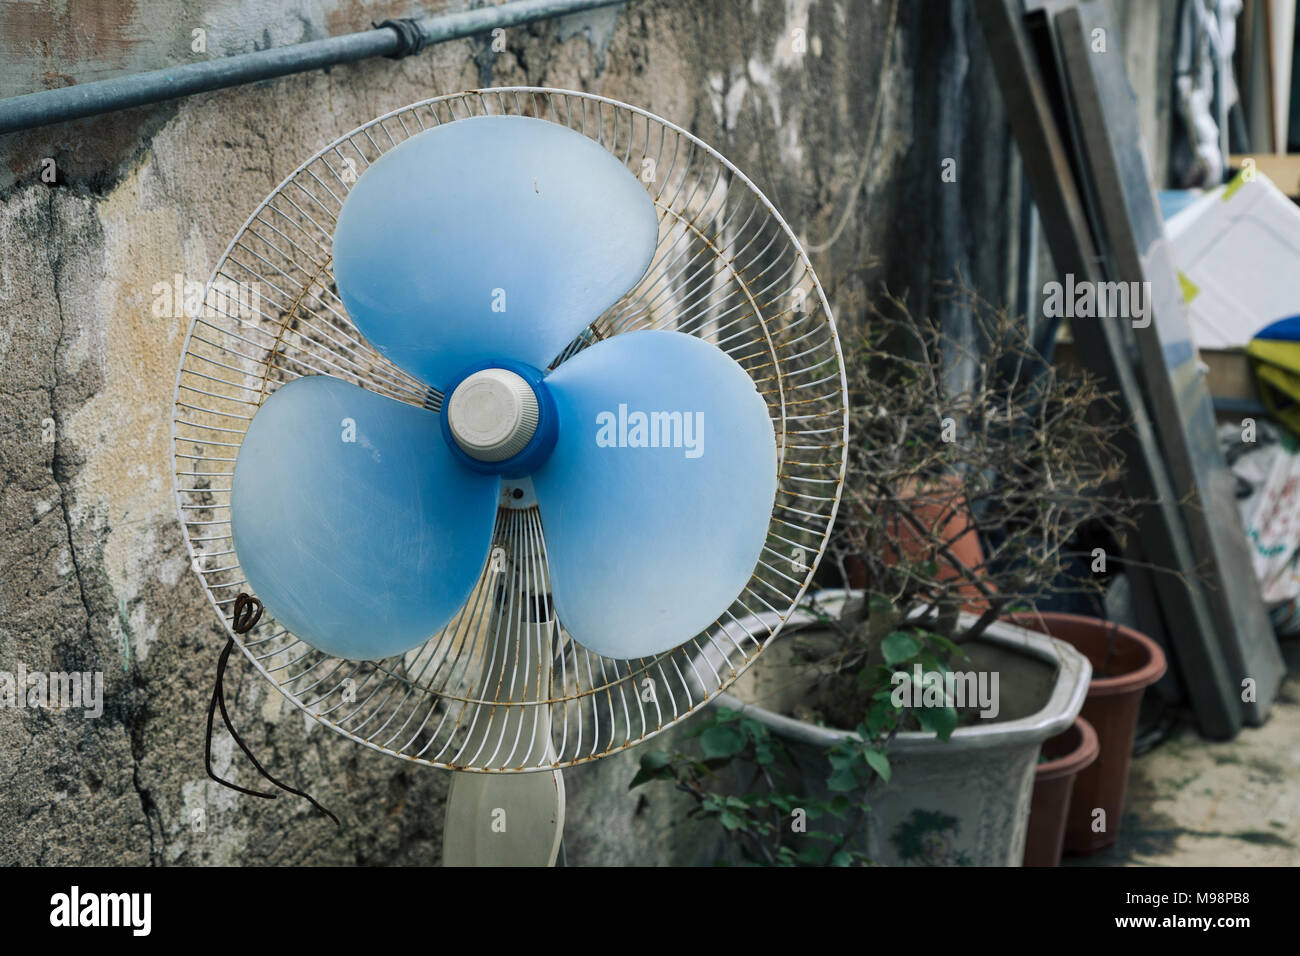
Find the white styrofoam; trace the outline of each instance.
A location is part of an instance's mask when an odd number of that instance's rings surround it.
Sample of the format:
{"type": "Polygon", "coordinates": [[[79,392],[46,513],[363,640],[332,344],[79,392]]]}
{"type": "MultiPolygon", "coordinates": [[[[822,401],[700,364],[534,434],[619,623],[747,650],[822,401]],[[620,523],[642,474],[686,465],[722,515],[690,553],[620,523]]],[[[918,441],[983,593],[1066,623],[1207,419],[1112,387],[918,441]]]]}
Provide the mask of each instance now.
{"type": "Polygon", "coordinates": [[[1283,317],[1300,314],[1300,209],[1260,172],[1255,171],[1253,181],[1221,186],[1171,218],[1165,225],[1177,268],[1194,288],[1187,305],[1193,340],[1202,349],[1240,349],[1263,327],[1283,317]]]}

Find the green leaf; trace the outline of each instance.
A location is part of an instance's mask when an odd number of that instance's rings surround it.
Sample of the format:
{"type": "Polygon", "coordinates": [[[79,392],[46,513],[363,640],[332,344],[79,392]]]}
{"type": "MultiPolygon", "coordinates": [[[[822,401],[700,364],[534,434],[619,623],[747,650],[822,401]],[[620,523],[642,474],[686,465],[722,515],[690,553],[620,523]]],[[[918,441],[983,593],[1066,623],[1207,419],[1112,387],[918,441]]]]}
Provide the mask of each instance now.
{"type": "Polygon", "coordinates": [[[671,756],[668,752],[656,749],[646,752],[641,756],[640,763],[641,768],[647,770],[656,770],[668,766],[671,762],[671,756]]]}
{"type": "Polygon", "coordinates": [[[698,766],[703,773],[711,774],[730,766],[733,759],[734,755],[729,755],[715,758],[707,759],[699,763],[698,766]]]}
{"type": "Polygon", "coordinates": [[[893,609],[893,602],[888,598],[881,595],[872,595],[869,600],[868,605],[869,611],[872,615],[890,613],[893,609]]]}
{"type": "Polygon", "coordinates": [[[659,779],[672,779],[674,775],[672,768],[672,756],[664,750],[649,750],[640,757],[640,768],[629,784],[628,789],[633,789],[649,781],[659,779]]]}
{"type": "Polygon", "coordinates": [[[745,747],[747,738],[740,728],[731,724],[719,724],[708,729],[701,736],[701,744],[706,757],[713,759],[733,757],[745,747]]]}
{"type": "Polygon", "coordinates": [[[664,768],[649,770],[642,768],[636,773],[628,785],[628,790],[634,789],[652,780],[667,779],[671,779],[672,775],[671,770],[664,768]]]}
{"type": "Polygon", "coordinates": [[[859,734],[865,737],[873,737],[882,735],[893,729],[900,716],[900,709],[893,706],[892,702],[879,702],[870,707],[865,725],[865,733],[859,728],[859,734]]]}
{"type": "Polygon", "coordinates": [[[833,771],[827,781],[827,785],[830,790],[836,792],[848,792],[856,789],[859,785],[856,773],[850,768],[840,768],[833,771]]]}
{"type": "Polygon", "coordinates": [[[933,642],[951,655],[955,655],[960,658],[968,658],[968,656],[960,646],[948,638],[938,634],[931,633],[927,635],[927,639],[933,642]]]}
{"type": "Polygon", "coordinates": [[[854,755],[837,750],[831,751],[828,755],[828,759],[833,769],[842,769],[851,767],[855,760],[854,755]]]}
{"type": "Polygon", "coordinates": [[[891,773],[891,768],[887,757],[883,752],[876,750],[864,750],[863,755],[866,762],[887,784],[890,779],[891,773]]]}
{"type": "Polygon", "coordinates": [[[924,674],[932,675],[932,681],[942,685],[942,680],[948,669],[944,661],[933,653],[927,651],[919,656],[918,660],[922,667],[924,674]]]}
{"type": "Polygon", "coordinates": [[[806,847],[799,852],[797,858],[798,862],[808,865],[819,865],[822,861],[822,851],[819,846],[815,845],[806,847]]]}
{"type": "Polygon", "coordinates": [[[873,712],[868,715],[868,722],[859,730],[859,734],[865,739],[872,739],[884,736],[891,730],[896,720],[896,716],[887,712],[873,712]]]}
{"type": "Polygon", "coordinates": [[[853,858],[851,853],[844,851],[839,851],[832,856],[831,863],[832,866],[841,867],[847,867],[852,865],[853,858]]]}
{"type": "Polygon", "coordinates": [[[958,716],[955,708],[948,706],[936,708],[932,707],[916,708],[914,712],[919,722],[924,730],[936,733],[940,740],[948,740],[957,726],[958,716]]]}
{"type": "Polygon", "coordinates": [[[727,830],[732,831],[743,828],[743,822],[741,818],[735,814],[729,811],[724,811],[719,817],[719,821],[727,830]]]}
{"type": "Polygon", "coordinates": [[[881,646],[886,664],[891,667],[914,657],[921,649],[920,644],[912,637],[904,632],[894,631],[885,636],[881,646]]]}

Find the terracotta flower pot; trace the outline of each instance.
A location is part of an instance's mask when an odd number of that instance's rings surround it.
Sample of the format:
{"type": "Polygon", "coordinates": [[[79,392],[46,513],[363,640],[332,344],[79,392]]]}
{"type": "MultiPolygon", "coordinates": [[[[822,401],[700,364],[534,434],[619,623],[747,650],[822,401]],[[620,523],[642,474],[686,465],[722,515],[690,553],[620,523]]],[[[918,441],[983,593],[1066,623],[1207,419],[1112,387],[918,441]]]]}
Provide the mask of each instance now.
{"type": "Polygon", "coordinates": [[[1064,732],[1043,742],[1041,753],[1045,760],[1036,765],[1023,865],[1051,867],[1059,865],[1062,854],[1067,821],[1073,789],[1078,775],[1097,760],[1099,745],[1096,731],[1084,718],[1078,717],[1064,732]]]}
{"type": "Polygon", "coordinates": [[[1011,616],[1017,624],[1044,632],[1073,646],[1088,658],[1093,668],[1093,676],[1081,715],[1095,728],[1100,748],[1098,759],[1077,776],[1067,820],[1064,848],[1066,852],[1088,855],[1115,844],[1120,829],[1137,718],[1143,691],[1165,674],[1167,663],[1162,649],[1148,637],[1126,626],[1076,614],[1025,612],[1011,616]],[[1098,830],[1093,827],[1101,824],[1094,811],[1104,810],[1104,826],[1098,830]]]}
{"type": "MultiPolygon", "coordinates": [[[[960,581],[968,571],[983,571],[984,555],[959,479],[951,477],[924,482],[915,480],[905,483],[900,500],[908,505],[924,529],[922,533],[899,516],[890,522],[888,538],[882,558],[886,566],[905,562],[913,565],[933,556],[936,566],[935,579],[940,582],[960,581]],[[948,542],[949,550],[958,563],[943,555],[931,555],[928,547],[932,541],[948,542]]],[[[978,587],[967,581],[956,585],[955,591],[968,601],[962,605],[967,612],[982,613],[987,606],[978,587]]]]}

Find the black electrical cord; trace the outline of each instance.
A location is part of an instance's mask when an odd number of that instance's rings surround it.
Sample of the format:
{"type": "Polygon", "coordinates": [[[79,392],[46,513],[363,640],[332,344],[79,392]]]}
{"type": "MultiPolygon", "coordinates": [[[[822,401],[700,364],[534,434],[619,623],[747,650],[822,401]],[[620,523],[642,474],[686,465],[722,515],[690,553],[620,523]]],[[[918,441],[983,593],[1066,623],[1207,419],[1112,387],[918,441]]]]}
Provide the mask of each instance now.
{"type": "MultiPolygon", "coordinates": [[[[270,774],[255,757],[236,730],[227,711],[224,688],[224,675],[231,652],[235,646],[233,636],[229,638],[219,658],[213,694],[208,710],[205,745],[205,767],[209,777],[225,787],[247,795],[275,800],[279,795],[243,787],[219,777],[212,768],[211,753],[215,711],[219,708],[226,728],[242,751],[261,775],[282,790],[308,800],[318,811],[332,820],[337,826],[341,826],[339,819],[307,793],[285,784],[270,774]]],[[[242,592],[236,597],[232,617],[232,630],[236,633],[246,633],[258,624],[264,607],[258,599],[242,592]]]]}

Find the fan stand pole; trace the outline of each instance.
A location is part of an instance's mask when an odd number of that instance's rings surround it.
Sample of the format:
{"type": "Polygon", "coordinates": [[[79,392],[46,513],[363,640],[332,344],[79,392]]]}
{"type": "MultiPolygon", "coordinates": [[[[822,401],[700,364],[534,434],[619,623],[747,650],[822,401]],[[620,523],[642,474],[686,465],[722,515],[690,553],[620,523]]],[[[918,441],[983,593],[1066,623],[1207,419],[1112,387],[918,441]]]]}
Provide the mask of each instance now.
{"type": "MultiPolygon", "coordinates": [[[[544,770],[530,773],[454,772],[448,797],[443,837],[443,866],[553,866],[559,854],[563,828],[565,797],[561,772],[544,770]]],[[[486,699],[504,698],[513,686],[515,700],[549,696],[553,623],[516,622],[504,624],[503,648],[487,643],[492,657],[478,691],[486,699]],[[530,696],[528,689],[539,689],[543,692],[530,696]]],[[[465,753],[474,754],[482,743],[485,756],[491,754],[501,740],[499,759],[507,760],[513,747],[516,764],[529,749],[530,736],[534,760],[539,750],[553,756],[550,738],[550,706],[515,704],[494,706],[471,730],[465,753]]],[[[499,605],[492,618],[504,612],[499,605]]]]}

